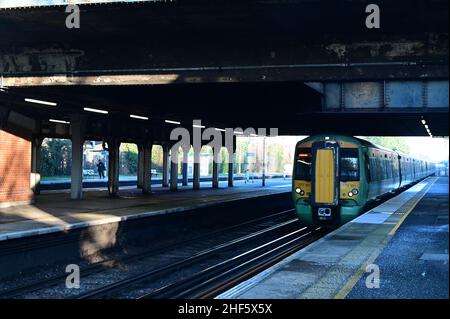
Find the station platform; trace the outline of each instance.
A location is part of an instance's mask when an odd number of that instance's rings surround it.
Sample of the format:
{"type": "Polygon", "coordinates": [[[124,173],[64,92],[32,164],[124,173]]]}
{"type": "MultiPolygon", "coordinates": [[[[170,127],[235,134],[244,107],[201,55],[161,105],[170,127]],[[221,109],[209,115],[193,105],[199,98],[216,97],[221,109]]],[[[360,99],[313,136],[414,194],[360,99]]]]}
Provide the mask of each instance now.
{"type": "Polygon", "coordinates": [[[216,297],[218,299],[330,299],[419,298],[449,298],[449,268],[448,264],[449,210],[448,202],[449,182],[448,177],[429,177],[411,188],[376,207],[303,249],[297,252],[259,274],[241,283],[216,297]]]}
{"type": "Polygon", "coordinates": [[[291,191],[291,179],[278,178],[266,180],[266,187],[262,187],[260,179],[245,183],[241,180],[236,182],[234,187],[228,189],[226,181],[219,183],[219,189],[212,189],[210,182],[202,182],[200,190],[192,191],[192,185],[184,186],[179,186],[179,190],[175,192],[169,191],[167,187],[152,187],[152,195],[142,195],[141,190],[134,187],[121,187],[118,198],[110,199],[105,188],[96,188],[84,190],[83,200],[70,200],[69,196],[70,190],[46,191],[37,196],[34,204],[0,208],[0,242],[8,240],[71,230],[81,228],[119,222],[146,217],[190,210],[215,205],[221,203],[291,191]]]}

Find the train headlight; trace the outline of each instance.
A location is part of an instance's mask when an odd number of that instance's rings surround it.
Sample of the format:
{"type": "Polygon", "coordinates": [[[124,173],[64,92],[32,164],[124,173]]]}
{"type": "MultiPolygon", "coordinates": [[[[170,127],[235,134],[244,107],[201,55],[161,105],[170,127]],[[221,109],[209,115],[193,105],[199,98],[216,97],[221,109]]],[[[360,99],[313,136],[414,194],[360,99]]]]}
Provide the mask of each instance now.
{"type": "Polygon", "coordinates": [[[352,197],[354,195],[353,192],[349,192],[348,195],[350,197],[352,197]]]}
{"type": "Polygon", "coordinates": [[[351,192],[354,194],[352,195],[357,195],[359,191],[357,190],[359,189],[353,189],[351,192]]]}
{"type": "Polygon", "coordinates": [[[300,194],[302,190],[300,188],[296,188],[295,191],[296,193],[300,194]]]}

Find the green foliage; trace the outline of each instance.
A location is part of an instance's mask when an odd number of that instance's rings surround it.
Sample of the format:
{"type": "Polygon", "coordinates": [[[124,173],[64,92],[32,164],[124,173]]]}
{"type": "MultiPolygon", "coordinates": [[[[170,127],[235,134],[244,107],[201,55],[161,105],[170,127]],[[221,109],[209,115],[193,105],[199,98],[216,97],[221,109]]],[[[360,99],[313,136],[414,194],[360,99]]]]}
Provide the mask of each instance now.
{"type": "Polygon", "coordinates": [[[67,176],[71,174],[72,163],[71,154],[72,148],[72,144],[70,140],[56,139],[52,139],[50,138],[45,140],[40,149],[41,163],[41,172],[42,176],[67,176]]]}
{"type": "Polygon", "coordinates": [[[400,137],[365,137],[365,140],[366,139],[377,145],[388,148],[392,150],[396,150],[409,154],[410,150],[404,138],[400,137]]]}
{"type": "Polygon", "coordinates": [[[152,149],[152,169],[156,169],[158,172],[162,172],[163,160],[163,150],[161,146],[159,145],[154,145],[152,149]]]}
{"type": "Polygon", "coordinates": [[[120,168],[119,173],[122,175],[137,175],[138,167],[138,150],[136,144],[122,143],[120,149],[120,168]]]}

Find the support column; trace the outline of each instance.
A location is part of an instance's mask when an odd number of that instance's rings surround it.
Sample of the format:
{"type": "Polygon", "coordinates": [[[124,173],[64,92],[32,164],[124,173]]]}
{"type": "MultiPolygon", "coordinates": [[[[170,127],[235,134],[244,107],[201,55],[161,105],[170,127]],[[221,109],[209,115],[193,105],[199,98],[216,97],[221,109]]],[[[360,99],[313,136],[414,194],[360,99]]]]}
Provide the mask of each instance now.
{"type": "Polygon", "coordinates": [[[110,197],[116,197],[118,193],[119,189],[119,152],[121,143],[118,140],[112,139],[108,141],[108,150],[109,154],[108,159],[109,159],[108,164],[108,192],[110,197]]]}
{"type": "Polygon", "coordinates": [[[42,138],[38,138],[36,137],[32,139],[31,166],[31,170],[30,183],[31,189],[34,193],[36,195],[40,194],[40,184],[41,176],[40,172],[41,168],[41,163],[40,148],[42,144],[43,140],[42,138]]]}
{"type": "Polygon", "coordinates": [[[172,149],[170,159],[170,167],[171,165],[170,172],[170,190],[173,191],[177,191],[178,189],[178,149],[172,149]]]}
{"type": "Polygon", "coordinates": [[[142,188],[143,194],[151,194],[151,158],[152,152],[153,142],[150,141],[143,145],[142,168],[143,175],[142,177],[143,181],[142,188]]]}
{"type": "Polygon", "coordinates": [[[182,184],[183,186],[187,186],[188,184],[188,151],[184,150],[183,151],[182,171],[182,184]]]}
{"type": "Polygon", "coordinates": [[[194,148],[194,155],[193,174],[193,189],[198,190],[200,189],[200,153],[201,149],[198,149],[194,148]]]}
{"type": "Polygon", "coordinates": [[[235,160],[236,144],[236,137],[234,134],[232,140],[230,144],[227,144],[228,158],[228,187],[233,187],[234,185],[234,164],[235,160]]]}
{"type": "Polygon", "coordinates": [[[234,185],[234,156],[233,152],[229,152],[228,157],[228,187],[233,187],[234,185]]]}
{"type": "Polygon", "coordinates": [[[167,187],[168,185],[168,177],[169,159],[169,147],[167,144],[163,144],[162,146],[163,150],[163,164],[162,181],[162,185],[163,187],[167,187]]]}
{"type": "Polygon", "coordinates": [[[212,177],[212,188],[216,189],[219,188],[219,162],[218,164],[219,158],[219,152],[216,152],[213,147],[213,158],[212,177]]]}
{"type": "Polygon", "coordinates": [[[144,144],[139,143],[138,146],[138,158],[137,181],[137,188],[143,188],[144,178],[143,180],[144,174],[144,156],[145,149],[144,144]]]}
{"type": "Polygon", "coordinates": [[[83,187],[82,182],[83,172],[82,168],[83,164],[83,145],[84,141],[83,134],[83,124],[81,116],[77,115],[73,115],[71,119],[72,150],[72,160],[71,183],[71,199],[82,199],[82,189],[83,187]]]}

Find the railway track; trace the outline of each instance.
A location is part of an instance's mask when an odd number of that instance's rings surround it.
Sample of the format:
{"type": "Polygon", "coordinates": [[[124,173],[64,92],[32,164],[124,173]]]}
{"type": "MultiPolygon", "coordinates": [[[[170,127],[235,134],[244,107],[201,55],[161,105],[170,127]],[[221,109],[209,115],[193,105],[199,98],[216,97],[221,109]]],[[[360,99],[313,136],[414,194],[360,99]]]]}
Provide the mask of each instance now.
{"type": "MultiPolygon", "coordinates": [[[[228,237],[233,237],[237,238],[240,234],[254,232],[263,234],[262,230],[275,229],[274,225],[281,227],[289,225],[296,222],[296,218],[293,218],[293,210],[287,210],[256,219],[244,222],[243,223],[204,234],[180,243],[178,242],[166,247],[148,250],[138,254],[112,260],[108,259],[88,266],[81,269],[81,278],[82,282],[86,278],[97,275],[109,270],[112,264],[130,264],[137,261],[141,261],[151,257],[163,254],[169,254],[179,249],[180,244],[186,247],[195,249],[199,242],[206,244],[215,241],[212,239],[223,237],[224,234],[228,234],[228,237]]],[[[52,277],[39,280],[5,290],[0,291],[0,298],[18,298],[32,294],[39,295],[39,291],[43,291],[61,286],[65,281],[67,274],[63,273],[52,277]]],[[[101,297],[103,293],[107,293],[109,288],[124,286],[128,283],[137,281],[136,276],[132,276],[118,282],[71,296],[76,298],[101,297]]],[[[240,241],[231,241],[226,244],[215,245],[223,249],[237,245],[240,241]]],[[[166,267],[162,267],[151,271],[162,275],[161,271],[166,267]]],[[[197,261],[201,257],[197,254],[195,254],[197,261]]],[[[186,259],[178,262],[187,263],[186,259]]],[[[203,254],[204,258],[206,258],[207,254],[203,254]]],[[[174,267],[174,262],[170,264],[174,267]]],[[[205,253],[207,250],[201,251],[205,253]]]]}
{"type": "Polygon", "coordinates": [[[237,263],[241,263],[273,249],[275,245],[281,245],[280,250],[293,243],[289,241],[304,241],[304,236],[311,233],[310,229],[300,226],[298,220],[294,218],[262,229],[200,251],[188,257],[152,270],[94,289],[78,296],[79,299],[96,298],[129,298],[130,294],[134,298],[173,298],[172,293],[167,293],[170,288],[175,287],[183,283],[183,287],[190,284],[195,274],[211,275],[223,270],[230,265],[231,260],[237,263]],[[179,279],[178,272],[184,272],[179,279]],[[176,280],[170,277],[177,277],[176,280]]]}
{"type": "Polygon", "coordinates": [[[195,273],[188,277],[160,288],[152,292],[141,295],[138,299],[151,299],[174,298],[179,299],[210,298],[215,296],[238,283],[267,268],[296,251],[306,246],[324,235],[325,231],[319,228],[315,229],[301,228],[243,253],[223,261],[203,270],[195,273]]]}

